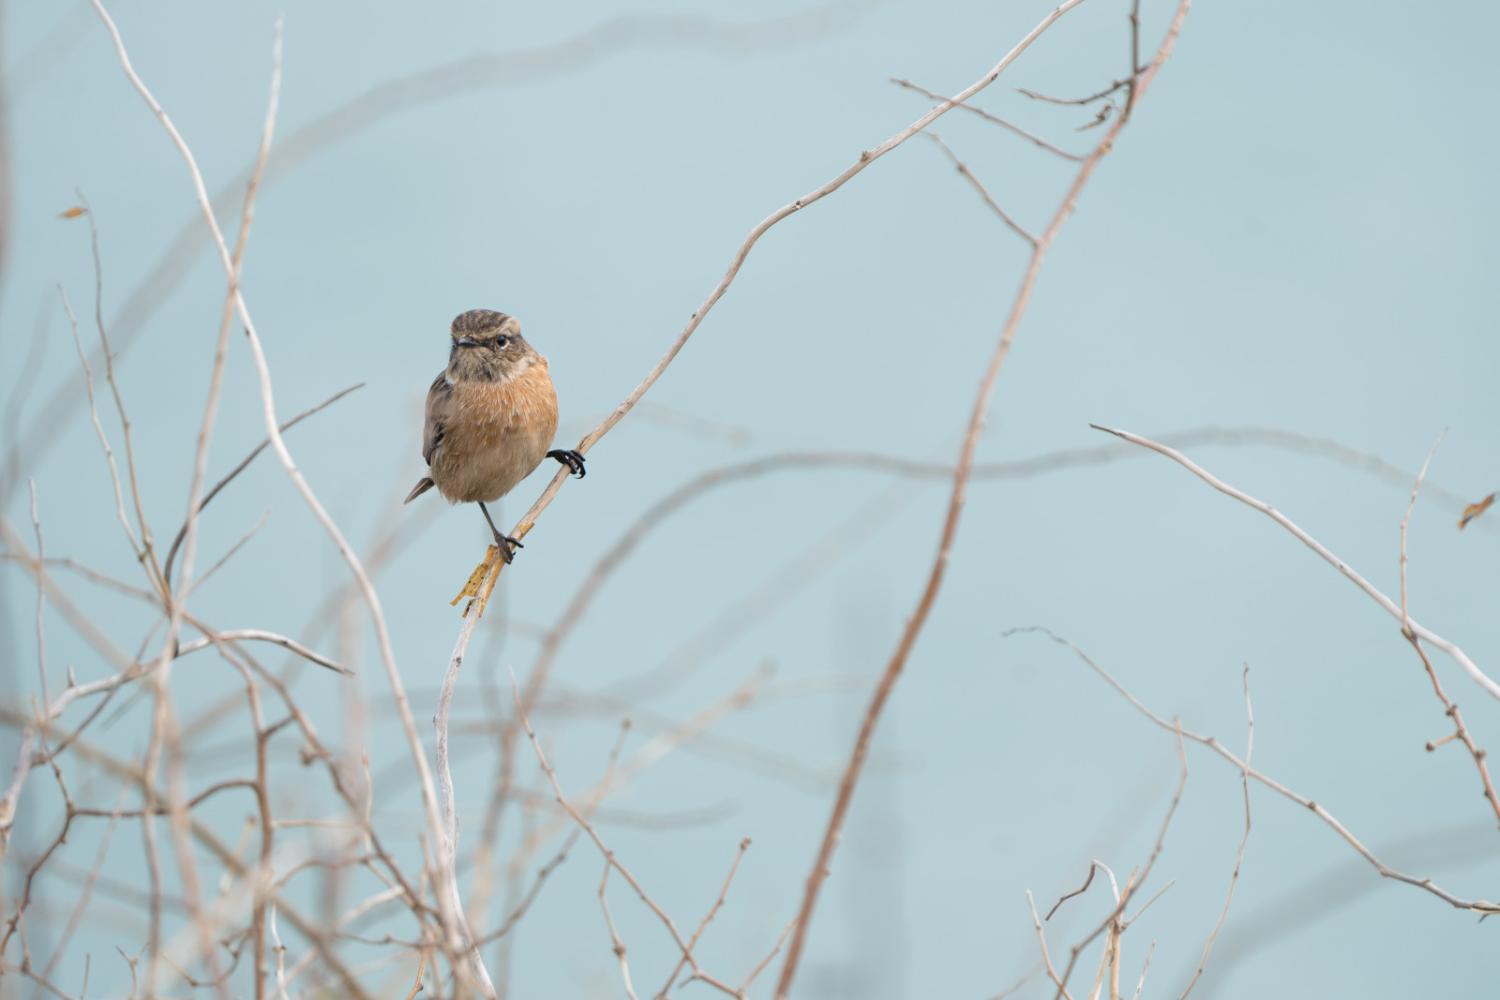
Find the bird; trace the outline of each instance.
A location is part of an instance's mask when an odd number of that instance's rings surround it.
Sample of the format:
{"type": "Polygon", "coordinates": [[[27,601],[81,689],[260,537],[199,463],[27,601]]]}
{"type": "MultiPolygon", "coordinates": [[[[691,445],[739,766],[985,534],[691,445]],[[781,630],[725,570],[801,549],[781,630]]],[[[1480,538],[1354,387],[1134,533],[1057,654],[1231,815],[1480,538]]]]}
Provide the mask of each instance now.
{"type": "Polygon", "coordinates": [[[550,449],[558,424],[558,405],[547,362],[522,336],[520,322],[512,315],[489,309],[473,309],[460,314],[451,322],[449,363],[430,385],[425,405],[422,456],[429,468],[402,503],[409,503],[435,486],[450,503],[477,502],[505,562],[510,564],[522,542],[499,531],[486,506],[507,494],[549,457],[558,461],[580,479],[586,474],[583,455],[576,450],[550,449]]]}

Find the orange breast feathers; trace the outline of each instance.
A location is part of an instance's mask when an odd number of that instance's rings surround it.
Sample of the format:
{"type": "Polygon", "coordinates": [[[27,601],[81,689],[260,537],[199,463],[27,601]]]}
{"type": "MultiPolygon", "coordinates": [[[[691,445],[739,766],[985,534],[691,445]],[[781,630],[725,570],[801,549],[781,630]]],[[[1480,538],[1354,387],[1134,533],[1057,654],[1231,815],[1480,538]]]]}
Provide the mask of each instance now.
{"type": "Polygon", "coordinates": [[[454,384],[450,416],[444,424],[442,445],[433,457],[430,474],[441,493],[452,502],[494,501],[504,495],[539,466],[555,437],[558,417],[556,397],[545,359],[538,359],[520,374],[504,382],[463,381],[454,384]]]}

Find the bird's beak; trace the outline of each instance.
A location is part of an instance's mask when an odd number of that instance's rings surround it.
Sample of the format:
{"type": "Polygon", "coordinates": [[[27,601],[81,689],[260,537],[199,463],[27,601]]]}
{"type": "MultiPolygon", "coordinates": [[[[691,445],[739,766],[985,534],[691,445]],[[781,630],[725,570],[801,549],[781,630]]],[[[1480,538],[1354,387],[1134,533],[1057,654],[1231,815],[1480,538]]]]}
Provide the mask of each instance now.
{"type": "Polygon", "coordinates": [[[455,340],[455,346],[462,347],[474,347],[479,346],[479,341],[466,336],[455,340]]]}

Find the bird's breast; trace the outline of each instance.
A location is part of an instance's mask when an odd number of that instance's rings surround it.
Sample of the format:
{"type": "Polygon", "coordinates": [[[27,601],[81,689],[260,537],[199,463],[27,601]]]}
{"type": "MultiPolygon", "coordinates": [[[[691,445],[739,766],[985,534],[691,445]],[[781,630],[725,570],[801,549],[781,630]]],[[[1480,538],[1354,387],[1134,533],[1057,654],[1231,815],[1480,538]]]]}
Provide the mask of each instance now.
{"type": "Polygon", "coordinates": [[[503,496],[538,466],[552,443],[557,427],[557,399],[544,361],[532,365],[513,379],[501,382],[460,381],[454,384],[451,416],[444,425],[442,446],[434,457],[430,472],[441,493],[454,502],[491,501],[503,496]]]}

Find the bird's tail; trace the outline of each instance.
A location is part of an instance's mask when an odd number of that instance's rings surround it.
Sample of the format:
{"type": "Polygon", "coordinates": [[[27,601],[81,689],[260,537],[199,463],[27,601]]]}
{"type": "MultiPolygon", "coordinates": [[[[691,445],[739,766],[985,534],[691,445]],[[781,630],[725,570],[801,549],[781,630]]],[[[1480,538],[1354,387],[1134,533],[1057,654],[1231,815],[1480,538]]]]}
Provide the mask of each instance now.
{"type": "Polygon", "coordinates": [[[406,497],[402,504],[409,503],[430,489],[435,485],[433,479],[429,477],[422,477],[416,484],[411,491],[406,497]]]}

